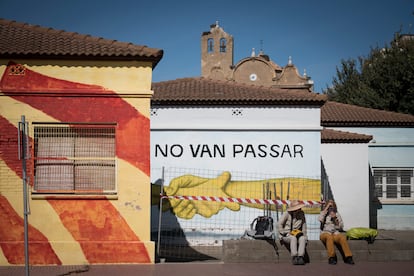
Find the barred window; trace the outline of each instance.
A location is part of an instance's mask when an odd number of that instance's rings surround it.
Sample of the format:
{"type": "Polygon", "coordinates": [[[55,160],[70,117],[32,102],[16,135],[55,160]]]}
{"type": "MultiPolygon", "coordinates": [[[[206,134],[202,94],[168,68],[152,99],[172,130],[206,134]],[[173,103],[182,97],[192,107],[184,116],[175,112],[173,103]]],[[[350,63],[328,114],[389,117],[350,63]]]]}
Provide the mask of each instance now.
{"type": "Polygon", "coordinates": [[[381,198],[383,193],[383,191],[382,170],[374,170],[373,174],[374,176],[374,180],[376,185],[375,186],[375,193],[378,198],[381,198]]]}
{"type": "Polygon", "coordinates": [[[373,172],[375,184],[375,190],[376,196],[380,199],[382,203],[413,203],[414,199],[413,186],[414,188],[413,172],[413,168],[396,169],[394,168],[390,169],[374,168],[373,172]]]}
{"type": "Polygon", "coordinates": [[[40,123],[33,123],[34,135],[34,192],[39,193],[95,194],[112,193],[116,193],[116,187],[115,124],[79,124],[73,123],[69,124],[57,123],[48,124],[40,123]]]}
{"type": "Polygon", "coordinates": [[[383,191],[382,185],[376,185],[375,189],[375,193],[376,197],[382,197],[383,191]]]}

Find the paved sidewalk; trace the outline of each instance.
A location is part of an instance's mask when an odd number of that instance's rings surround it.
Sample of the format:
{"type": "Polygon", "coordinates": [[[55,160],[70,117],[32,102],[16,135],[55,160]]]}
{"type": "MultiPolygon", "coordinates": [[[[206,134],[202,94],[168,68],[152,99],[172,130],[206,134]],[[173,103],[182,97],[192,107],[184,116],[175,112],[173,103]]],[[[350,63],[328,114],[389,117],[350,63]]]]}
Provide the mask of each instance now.
{"type": "MultiPolygon", "coordinates": [[[[225,263],[219,260],[200,262],[187,262],[177,263],[177,262],[149,264],[145,265],[102,265],[80,266],[31,266],[29,269],[30,276],[47,276],[51,275],[62,276],[66,275],[81,276],[105,276],[109,275],[122,276],[136,275],[155,276],[222,276],[239,276],[272,275],[315,275],[319,276],[332,275],[361,275],[366,276],[373,275],[377,276],[384,275],[396,275],[401,276],[410,275],[414,275],[414,260],[412,251],[413,247],[414,231],[394,231],[390,230],[386,231],[382,230],[378,237],[378,241],[382,240],[391,242],[389,246],[383,249],[385,253],[392,251],[394,255],[401,255],[401,257],[405,257],[405,261],[394,261],[400,256],[394,256],[386,261],[368,261],[355,259],[356,265],[348,265],[340,262],[336,265],[329,265],[326,261],[318,262],[312,262],[303,266],[293,266],[288,262],[276,261],[264,263],[255,262],[253,263],[225,263]]],[[[25,266],[0,266],[0,276],[25,276],[25,266]]]]}
{"type": "MultiPolygon", "coordinates": [[[[152,265],[111,265],[75,266],[52,266],[48,267],[40,266],[34,266],[29,268],[30,276],[68,275],[85,276],[104,276],[108,275],[125,276],[134,275],[157,276],[184,276],[188,275],[205,276],[244,276],[267,275],[316,275],[320,276],[331,275],[362,275],[366,276],[373,275],[377,276],[384,275],[399,275],[397,276],[413,275],[414,269],[414,261],[408,262],[366,262],[349,265],[342,263],[335,265],[330,265],[326,263],[312,263],[302,266],[294,266],[288,263],[284,263],[226,264],[216,262],[178,263],[160,263],[152,265]]],[[[25,271],[24,267],[0,267],[0,276],[14,276],[25,275],[25,271]]]]}

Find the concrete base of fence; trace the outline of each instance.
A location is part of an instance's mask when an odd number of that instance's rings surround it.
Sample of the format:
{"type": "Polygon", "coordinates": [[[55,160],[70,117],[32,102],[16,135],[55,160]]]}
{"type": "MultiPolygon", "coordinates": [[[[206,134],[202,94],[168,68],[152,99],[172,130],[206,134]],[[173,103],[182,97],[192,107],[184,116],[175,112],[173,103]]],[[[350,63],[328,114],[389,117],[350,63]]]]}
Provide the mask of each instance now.
{"type": "MultiPolygon", "coordinates": [[[[222,261],[225,263],[266,263],[291,262],[291,257],[289,252],[286,247],[282,246],[279,241],[276,241],[276,246],[269,241],[261,240],[227,240],[223,242],[222,261]]],[[[408,240],[388,239],[377,239],[373,244],[369,244],[365,241],[361,240],[348,240],[353,255],[355,262],[378,261],[376,262],[389,261],[414,261],[414,237],[408,240]]],[[[327,262],[328,259],[325,247],[320,241],[309,241],[307,247],[307,253],[310,262],[327,262]]],[[[342,261],[341,253],[337,250],[338,263],[342,261]]]]}
{"type": "MultiPolygon", "coordinates": [[[[157,258],[161,259],[166,262],[199,261],[220,261],[224,263],[291,263],[291,258],[290,253],[287,248],[281,245],[279,240],[273,241],[246,239],[239,239],[237,240],[223,240],[222,243],[215,246],[193,246],[186,244],[166,246],[161,246],[160,254],[157,258]]],[[[367,241],[361,240],[350,240],[348,241],[356,263],[361,262],[378,262],[401,261],[414,261],[414,230],[401,231],[393,230],[380,230],[375,242],[369,245],[367,241]]],[[[326,249],[320,240],[310,240],[307,246],[307,255],[310,262],[327,262],[328,259],[326,249]]],[[[337,252],[338,262],[342,262],[342,257],[338,249],[337,252]]]]}

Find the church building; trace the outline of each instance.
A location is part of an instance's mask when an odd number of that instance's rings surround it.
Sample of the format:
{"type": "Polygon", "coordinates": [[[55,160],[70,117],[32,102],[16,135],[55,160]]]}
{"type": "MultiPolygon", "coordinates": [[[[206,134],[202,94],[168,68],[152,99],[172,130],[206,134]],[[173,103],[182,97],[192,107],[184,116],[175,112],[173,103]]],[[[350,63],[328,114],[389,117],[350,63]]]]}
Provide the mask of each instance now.
{"type": "Polygon", "coordinates": [[[292,62],[291,56],[287,65],[283,67],[277,64],[267,55],[261,49],[257,55],[254,48],[250,56],[243,59],[234,64],[233,62],[234,44],[233,37],[225,32],[217,22],[209,27],[211,31],[203,32],[201,38],[201,76],[209,79],[234,81],[239,83],[259,85],[278,88],[313,88],[313,81],[305,74],[301,76],[292,62]]]}

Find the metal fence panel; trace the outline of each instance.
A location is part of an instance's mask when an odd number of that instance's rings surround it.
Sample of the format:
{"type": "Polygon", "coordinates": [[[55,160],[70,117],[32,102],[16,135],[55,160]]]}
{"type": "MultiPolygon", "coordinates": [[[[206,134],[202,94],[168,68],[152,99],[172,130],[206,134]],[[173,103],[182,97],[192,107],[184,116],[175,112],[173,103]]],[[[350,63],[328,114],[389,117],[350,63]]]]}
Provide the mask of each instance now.
{"type": "Polygon", "coordinates": [[[152,173],[159,175],[159,181],[152,186],[158,187],[162,195],[160,205],[161,209],[154,209],[152,229],[157,245],[157,251],[160,257],[172,259],[214,259],[220,257],[223,240],[246,238],[245,231],[249,230],[251,222],[258,216],[267,215],[272,217],[274,221],[275,236],[277,239],[277,230],[276,223],[291,199],[297,199],[302,201],[307,205],[303,209],[305,213],[307,222],[309,239],[314,240],[319,239],[319,223],[317,217],[320,211],[321,180],[300,176],[286,176],[257,173],[241,172],[235,172],[182,168],[153,168],[152,173]],[[159,217],[157,226],[155,217],[159,217]]]}

